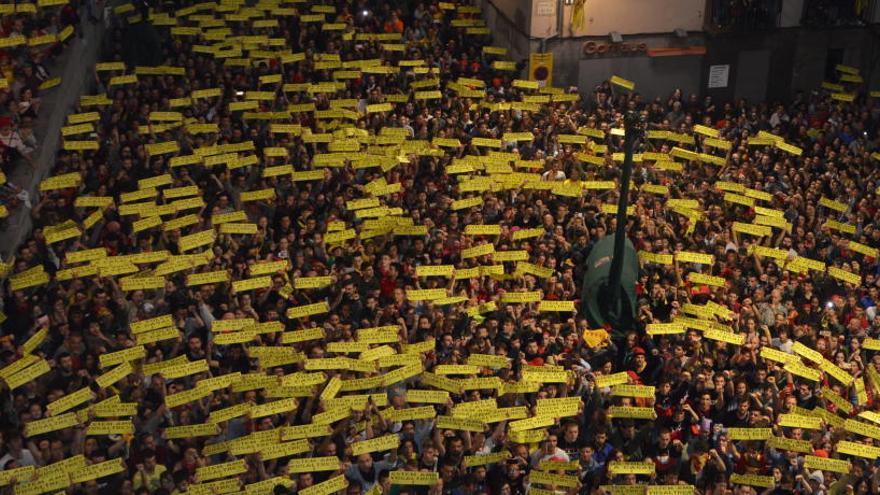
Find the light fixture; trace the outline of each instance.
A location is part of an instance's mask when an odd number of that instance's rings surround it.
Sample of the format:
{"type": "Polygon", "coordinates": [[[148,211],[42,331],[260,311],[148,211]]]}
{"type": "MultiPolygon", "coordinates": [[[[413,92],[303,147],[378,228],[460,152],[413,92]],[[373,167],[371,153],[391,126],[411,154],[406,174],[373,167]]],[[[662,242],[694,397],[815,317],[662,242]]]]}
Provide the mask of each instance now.
{"type": "Polygon", "coordinates": [[[686,30],[682,28],[676,28],[674,31],[675,35],[679,38],[686,38],[688,34],[686,30]]]}
{"type": "Polygon", "coordinates": [[[615,31],[613,31],[609,33],[611,39],[613,43],[621,43],[623,40],[622,36],[619,32],[615,31]]]}

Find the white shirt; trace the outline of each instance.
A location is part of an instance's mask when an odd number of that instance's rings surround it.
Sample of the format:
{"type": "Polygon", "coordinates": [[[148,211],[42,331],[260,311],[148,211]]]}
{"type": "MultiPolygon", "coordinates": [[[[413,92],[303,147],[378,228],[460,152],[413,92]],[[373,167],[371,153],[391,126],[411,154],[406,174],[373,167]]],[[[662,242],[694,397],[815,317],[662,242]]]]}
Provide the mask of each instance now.
{"type": "MultiPolygon", "coordinates": [[[[27,449],[21,449],[19,457],[17,461],[20,466],[36,466],[36,462],[31,452],[27,449]]],[[[8,452],[0,460],[0,467],[5,466],[7,462],[14,459],[8,452]]]]}
{"type": "Polygon", "coordinates": [[[563,462],[569,462],[570,459],[567,453],[563,450],[557,447],[555,453],[551,454],[546,454],[543,448],[540,448],[535,452],[531,455],[531,462],[533,467],[537,467],[541,461],[553,458],[559,458],[563,460],[563,462]]]}
{"type": "Polygon", "coordinates": [[[551,170],[546,172],[542,175],[542,179],[546,181],[562,181],[566,179],[566,176],[564,172],[560,170],[554,171],[551,170]]]}
{"type": "Polygon", "coordinates": [[[0,134],[0,142],[1,142],[8,147],[15,149],[22,154],[28,154],[33,150],[26,145],[18,132],[13,131],[9,135],[5,135],[0,134]]]}

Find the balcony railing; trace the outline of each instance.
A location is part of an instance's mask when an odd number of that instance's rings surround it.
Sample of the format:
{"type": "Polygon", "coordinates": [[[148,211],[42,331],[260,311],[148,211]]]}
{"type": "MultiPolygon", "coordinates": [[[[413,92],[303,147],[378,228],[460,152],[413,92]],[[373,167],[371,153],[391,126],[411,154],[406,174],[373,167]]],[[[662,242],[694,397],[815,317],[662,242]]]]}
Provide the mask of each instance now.
{"type": "Polygon", "coordinates": [[[877,4],[877,0],[804,0],[804,6],[801,25],[807,27],[818,27],[822,28],[831,27],[861,26],[871,23],[877,4]]]}
{"type": "MultiPolygon", "coordinates": [[[[784,4],[795,0],[707,0],[705,23],[707,31],[719,33],[739,33],[774,29],[782,25],[784,4]]],[[[813,28],[824,28],[862,26],[873,22],[880,8],[880,0],[802,0],[802,9],[799,24],[804,27],[813,28]]],[[[796,23],[788,21],[784,25],[791,26],[796,23]]]]}
{"type": "Polygon", "coordinates": [[[783,0],[707,0],[707,14],[706,18],[707,30],[714,32],[744,32],[768,30],[779,27],[783,0]]]}

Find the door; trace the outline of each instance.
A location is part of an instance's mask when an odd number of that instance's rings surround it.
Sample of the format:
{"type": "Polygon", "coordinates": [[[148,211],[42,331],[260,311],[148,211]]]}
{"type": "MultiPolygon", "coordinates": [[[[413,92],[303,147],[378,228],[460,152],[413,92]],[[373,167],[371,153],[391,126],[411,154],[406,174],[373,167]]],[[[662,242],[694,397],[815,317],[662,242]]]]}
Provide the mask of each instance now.
{"type": "Polygon", "coordinates": [[[770,50],[762,49],[764,50],[748,50],[739,52],[736,71],[735,98],[745,98],[752,102],[762,101],[766,98],[770,65],[770,60],[771,54],[770,50]]]}

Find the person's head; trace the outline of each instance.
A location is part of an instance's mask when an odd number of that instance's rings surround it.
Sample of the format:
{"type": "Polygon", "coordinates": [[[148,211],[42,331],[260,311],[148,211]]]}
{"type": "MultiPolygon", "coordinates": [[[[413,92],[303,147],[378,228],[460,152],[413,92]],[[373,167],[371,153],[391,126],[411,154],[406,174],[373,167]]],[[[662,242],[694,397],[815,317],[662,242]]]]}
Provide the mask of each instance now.
{"type": "Polygon", "coordinates": [[[464,446],[464,442],[461,438],[456,436],[457,437],[452,437],[449,441],[449,445],[448,449],[449,453],[455,455],[459,455],[463,454],[465,448],[464,446]]]}
{"type": "Polygon", "coordinates": [[[176,488],[179,492],[185,492],[187,489],[189,477],[189,474],[186,470],[180,469],[173,472],[173,481],[176,488]]]}
{"type": "Polygon", "coordinates": [[[607,440],[607,431],[603,428],[597,428],[594,434],[594,443],[597,448],[602,448],[605,444],[607,440]]]}
{"type": "Polygon", "coordinates": [[[762,412],[760,408],[756,407],[752,407],[749,412],[750,416],[749,417],[749,424],[755,424],[760,421],[761,421],[762,417],[762,412]]]}
{"type": "Polygon", "coordinates": [[[132,480],[128,479],[124,479],[119,486],[119,491],[120,495],[133,495],[134,491],[133,490],[133,484],[132,480]]]}
{"type": "Polygon", "coordinates": [[[663,428],[659,431],[657,440],[660,448],[665,448],[669,446],[672,442],[672,438],[671,431],[667,428],[663,428]]]}
{"type": "Polygon", "coordinates": [[[357,457],[357,464],[359,469],[364,472],[368,472],[372,469],[373,465],[373,460],[371,454],[362,454],[357,457]]]}
{"type": "Polygon", "coordinates": [[[437,458],[437,450],[433,443],[427,441],[423,447],[422,454],[422,462],[428,465],[433,465],[437,458]]]}
{"type": "Polygon", "coordinates": [[[56,462],[63,459],[66,455],[66,451],[65,444],[59,439],[55,439],[50,444],[50,450],[51,458],[56,462]]]}
{"type": "Polygon", "coordinates": [[[551,455],[555,453],[558,446],[558,437],[554,434],[550,434],[544,442],[545,454],[551,455]]]}
{"type": "Polygon", "coordinates": [[[142,458],[144,466],[147,471],[152,472],[155,468],[157,464],[156,454],[153,449],[144,449],[141,453],[142,458]]]}
{"type": "Polygon", "coordinates": [[[595,451],[592,445],[587,444],[580,448],[579,451],[581,461],[588,462],[592,459],[595,451]]]}
{"type": "Polygon", "coordinates": [[[812,396],[812,390],[810,386],[806,383],[801,382],[798,387],[798,392],[801,399],[806,399],[812,396]]]}
{"type": "Polygon", "coordinates": [[[457,468],[455,463],[451,462],[444,462],[440,469],[440,473],[441,479],[445,482],[450,482],[457,476],[458,472],[457,468]]]}
{"type": "Polygon", "coordinates": [[[639,370],[645,366],[647,361],[645,351],[643,348],[637,346],[633,350],[634,355],[633,357],[633,361],[637,370],[639,370]]]}
{"type": "Polygon", "coordinates": [[[170,494],[174,490],[176,486],[171,472],[169,471],[164,471],[160,476],[160,482],[161,488],[170,494]]]}
{"type": "Polygon", "coordinates": [[[699,407],[704,410],[707,410],[711,408],[713,404],[713,399],[711,393],[707,392],[704,392],[699,395],[699,407]]]}
{"type": "Polygon", "coordinates": [[[623,420],[619,426],[621,435],[627,439],[631,439],[635,438],[637,431],[636,426],[634,421],[630,420],[623,420]]]}
{"type": "Polygon", "coordinates": [[[67,352],[63,352],[57,357],[56,361],[60,369],[65,372],[71,372],[73,369],[73,360],[71,354],[67,352]]]}
{"type": "Polygon", "coordinates": [[[21,435],[18,431],[14,430],[10,430],[5,433],[4,438],[8,447],[9,451],[17,451],[23,448],[23,439],[21,435]]]}
{"type": "Polygon", "coordinates": [[[299,474],[297,478],[297,488],[300,490],[314,485],[314,478],[311,472],[305,472],[299,474]]]}
{"type": "Polygon", "coordinates": [[[564,437],[567,442],[574,442],[578,439],[579,435],[579,426],[576,422],[571,422],[566,424],[564,432],[564,437]]]}

